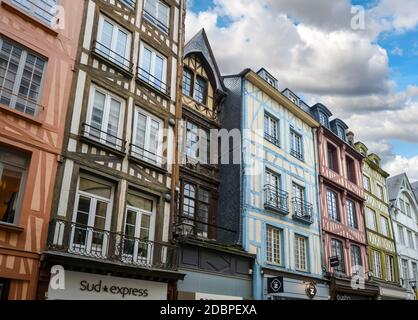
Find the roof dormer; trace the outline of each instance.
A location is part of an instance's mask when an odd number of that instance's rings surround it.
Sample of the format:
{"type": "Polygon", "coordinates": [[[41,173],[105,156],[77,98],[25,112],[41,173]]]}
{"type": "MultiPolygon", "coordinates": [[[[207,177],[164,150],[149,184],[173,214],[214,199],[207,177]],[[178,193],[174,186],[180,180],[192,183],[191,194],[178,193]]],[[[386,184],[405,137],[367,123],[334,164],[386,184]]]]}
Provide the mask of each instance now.
{"type": "Polygon", "coordinates": [[[329,120],[332,115],[331,111],[325,106],[322,103],[318,103],[311,107],[311,113],[316,120],[321,123],[321,125],[325,127],[330,128],[330,124],[329,120]]]}
{"type": "Polygon", "coordinates": [[[346,134],[349,127],[340,119],[334,119],[330,124],[331,129],[339,138],[345,142],[347,142],[347,138],[346,134]]]}
{"type": "Polygon", "coordinates": [[[286,96],[289,100],[299,107],[301,106],[301,104],[302,100],[292,91],[290,89],[286,88],[286,89],[282,91],[282,94],[286,96]]]}
{"type": "Polygon", "coordinates": [[[276,89],[278,89],[278,80],[267,71],[266,69],[262,68],[256,73],[260,76],[260,77],[273,87],[276,89]]]}

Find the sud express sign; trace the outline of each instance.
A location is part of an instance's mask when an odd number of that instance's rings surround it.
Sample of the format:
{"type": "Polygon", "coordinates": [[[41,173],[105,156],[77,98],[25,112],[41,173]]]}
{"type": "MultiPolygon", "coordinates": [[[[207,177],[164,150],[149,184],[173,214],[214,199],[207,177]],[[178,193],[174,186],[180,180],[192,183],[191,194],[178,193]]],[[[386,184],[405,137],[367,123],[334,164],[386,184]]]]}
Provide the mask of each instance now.
{"type": "Polygon", "coordinates": [[[148,289],[140,288],[136,288],[120,286],[113,285],[109,286],[103,283],[101,279],[98,283],[91,283],[85,279],[80,282],[80,291],[85,292],[105,293],[109,293],[113,295],[120,295],[123,299],[127,296],[140,297],[144,297],[142,298],[148,297],[149,293],[148,294],[148,289]]]}

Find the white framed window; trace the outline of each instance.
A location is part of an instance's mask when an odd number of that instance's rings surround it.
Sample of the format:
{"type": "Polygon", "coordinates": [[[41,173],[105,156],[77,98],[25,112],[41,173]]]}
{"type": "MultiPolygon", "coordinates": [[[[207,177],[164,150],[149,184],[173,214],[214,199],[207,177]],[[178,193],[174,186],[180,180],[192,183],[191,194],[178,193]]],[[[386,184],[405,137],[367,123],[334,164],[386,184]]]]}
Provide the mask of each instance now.
{"type": "Polygon", "coordinates": [[[400,202],[400,206],[401,212],[405,214],[406,212],[405,201],[402,199],[400,199],[399,202],[400,202]]]}
{"type": "Polygon", "coordinates": [[[352,272],[353,272],[357,274],[362,274],[363,268],[362,258],[361,251],[360,247],[356,245],[351,245],[351,264],[352,272]]]}
{"type": "Polygon", "coordinates": [[[268,141],[278,146],[280,142],[279,135],[279,123],[278,119],[274,117],[267,113],[265,113],[264,116],[264,138],[268,141]]]}
{"type": "Polygon", "coordinates": [[[411,206],[409,202],[405,202],[406,212],[406,213],[408,217],[412,217],[412,215],[411,206]]]}
{"type": "Polygon", "coordinates": [[[404,230],[402,226],[400,225],[398,225],[398,233],[399,241],[401,245],[405,245],[406,244],[405,239],[404,230]]]}
{"type": "Polygon", "coordinates": [[[71,229],[71,239],[69,251],[79,254],[100,257],[107,257],[110,238],[109,230],[110,230],[111,215],[113,199],[113,185],[97,177],[82,174],[79,178],[77,188],[76,201],[75,203],[71,229]]]}
{"type": "Polygon", "coordinates": [[[377,231],[377,228],[376,215],[375,211],[367,207],[366,208],[366,224],[368,228],[372,230],[377,231]]]}
{"type": "Polygon", "coordinates": [[[110,146],[121,151],[125,145],[121,138],[122,134],[122,123],[124,102],[121,98],[117,97],[105,90],[92,84],[90,92],[90,98],[87,119],[87,124],[84,133],[86,136],[99,142],[110,146]]]}
{"type": "Polygon", "coordinates": [[[154,247],[152,242],[154,241],[155,229],[156,209],[155,200],[151,198],[130,190],[129,189],[127,196],[127,203],[123,241],[123,261],[132,262],[135,264],[142,264],[151,265],[152,263],[153,251],[154,247]]]}
{"type": "Polygon", "coordinates": [[[290,131],[290,151],[291,155],[300,160],[303,160],[303,147],[302,136],[292,129],[290,131]]]}
{"type": "Polygon", "coordinates": [[[28,163],[28,158],[23,154],[16,152],[13,150],[0,147],[0,223],[18,224],[19,216],[23,199],[28,163]]]}
{"type": "Polygon", "coordinates": [[[297,235],[295,235],[295,243],[296,253],[295,266],[296,270],[305,272],[308,271],[307,258],[307,239],[304,237],[297,235]]]}
{"type": "Polygon", "coordinates": [[[164,125],[162,120],[137,107],[135,109],[134,128],[132,142],[133,140],[131,151],[133,156],[156,165],[161,166],[163,165],[163,129],[164,125]]]}
{"type": "Polygon", "coordinates": [[[97,40],[95,51],[110,61],[123,68],[129,71],[131,64],[130,60],[131,40],[132,36],[131,33],[101,13],[99,20],[97,40]]]}
{"type": "Polygon", "coordinates": [[[45,23],[50,26],[51,26],[55,23],[56,19],[54,15],[55,7],[57,4],[58,0],[12,0],[12,2],[22,8],[26,11],[31,15],[45,23]]]}
{"type": "Polygon", "coordinates": [[[413,236],[413,235],[412,231],[408,230],[407,229],[408,239],[408,246],[413,249],[415,249],[414,241],[413,236]]]}
{"type": "Polygon", "coordinates": [[[356,208],[355,202],[351,200],[347,200],[346,202],[347,214],[347,220],[348,224],[351,228],[358,229],[358,222],[356,208]]]}
{"type": "Polygon", "coordinates": [[[267,261],[274,264],[281,265],[282,263],[282,251],[281,247],[282,243],[282,230],[274,227],[272,226],[266,226],[266,243],[267,261]]]}
{"type": "Polygon", "coordinates": [[[380,217],[381,223],[381,234],[387,237],[391,236],[390,235],[389,228],[389,223],[387,218],[382,216],[380,217]]]}
{"type": "Polygon", "coordinates": [[[363,176],[363,181],[364,189],[365,189],[370,192],[371,190],[370,178],[368,176],[364,175],[363,176]]]}
{"type": "Polygon", "coordinates": [[[384,192],[383,188],[380,184],[376,184],[376,195],[380,200],[384,200],[384,192]]]}
{"type": "Polygon", "coordinates": [[[209,163],[209,154],[210,144],[209,137],[210,133],[205,129],[200,127],[196,124],[188,120],[184,120],[185,128],[184,127],[185,133],[185,153],[188,159],[194,161],[199,161],[202,163],[209,163]]]}
{"type": "Polygon", "coordinates": [[[408,284],[409,276],[409,271],[408,260],[404,259],[401,259],[401,267],[403,282],[403,286],[406,286],[408,284]]]}
{"type": "Polygon", "coordinates": [[[19,45],[0,37],[0,103],[18,111],[23,112],[31,116],[37,116],[40,108],[39,104],[40,102],[47,62],[39,56],[27,50],[19,45]]]}
{"type": "Polygon", "coordinates": [[[338,194],[333,191],[329,190],[327,190],[327,203],[328,215],[329,219],[336,221],[340,221],[339,207],[338,200],[338,194]]]}
{"type": "Polygon", "coordinates": [[[380,252],[373,250],[371,251],[372,263],[372,269],[374,277],[378,278],[382,278],[381,258],[380,252]]]}
{"type": "Polygon", "coordinates": [[[151,47],[141,42],[139,56],[138,77],[142,80],[163,93],[167,93],[168,89],[166,82],[167,74],[167,58],[163,55],[151,47]]]}
{"type": "Polygon", "coordinates": [[[394,257],[389,255],[387,255],[385,256],[386,272],[386,277],[388,281],[393,282],[395,281],[394,264],[394,257]]]}
{"type": "Polygon", "coordinates": [[[169,27],[170,9],[168,5],[164,1],[160,0],[144,0],[144,17],[149,21],[158,27],[162,31],[167,34],[169,33],[169,27]]]}
{"type": "Polygon", "coordinates": [[[319,120],[321,124],[322,125],[326,127],[328,127],[328,119],[323,112],[319,112],[319,120]]]}

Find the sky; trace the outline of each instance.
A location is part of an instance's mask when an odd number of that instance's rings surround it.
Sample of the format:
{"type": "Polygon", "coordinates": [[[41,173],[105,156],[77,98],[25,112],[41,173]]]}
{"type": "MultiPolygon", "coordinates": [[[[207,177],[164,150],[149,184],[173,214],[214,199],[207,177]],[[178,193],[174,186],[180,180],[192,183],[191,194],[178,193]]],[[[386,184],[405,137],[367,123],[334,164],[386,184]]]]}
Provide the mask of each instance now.
{"type": "Polygon", "coordinates": [[[308,104],[323,103],[332,111],[334,116],[342,119],[355,134],[355,139],[366,144],[371,152],[378,154],[382,159],[384,169],[392,175],[406,172],[411,181],[418,181],[418,0],[189,0],[186,22],[186,38],[189,39],[202,28],[206,30],[222,74],[235,74],[248,67],[257,70],[263,66],[279,79],[280,89],[288,87],[299,94],[308,104]]]}

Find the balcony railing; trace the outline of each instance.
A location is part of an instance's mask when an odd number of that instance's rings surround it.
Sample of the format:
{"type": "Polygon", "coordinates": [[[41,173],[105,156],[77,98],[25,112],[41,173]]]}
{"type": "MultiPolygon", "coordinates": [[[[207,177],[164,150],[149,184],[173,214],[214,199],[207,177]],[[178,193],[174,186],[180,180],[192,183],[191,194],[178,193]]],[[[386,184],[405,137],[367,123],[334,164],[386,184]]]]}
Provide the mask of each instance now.
{"type": "Polygon", "coordinates": [[[216,225],[208,223],[207,221],[198,220],[193,217],[183,215],[179,215],[177,219],[176,228],[176,232],[178,236],[185,238],[213,239],[216,239],[218,231],[230,233],[236,233],[236,231],[216,225]]]}
{"type": "Polygon", "coordinates": [[[22,112],[34,117],[38,115],[40,109],[44,109],[41,105],[37,103],[37,100],[32,99],[28,97],[23,96],[19,94],[14,94],[12,90],[4,87],[0,87],[0,103],[6,105],[12,109],[22,112]]]}
{"type": "Polygon", "coordinates": [[[169,34],[169,30],[168,26],[163,23],[146,10],[144,8],[144,16],[146,20],[147,20],[158,27],[161,31],[168,35],[169,34]]]}
{"type": "Polygon", "coordinates": [[[136,0],[122,0],[122,4],[123,3],[127,6],[132,10],[134,10],[136,5],[136,0]]]}
{"type": "Polygon", "coordinates": [[[164,94],[168,95],[169,91],[166,83],[156,77],[147,71],[143,69],[140,67],[138,67],[137,77],[149,85],[155,88],[164,94]]]}
{"type": "Polygon", "coordinates": [[[294,218],[306,223],[310,223],[309,224],[313,223],[313,206],[311,203],[304,201],[300,198],[294,197],[293,199],[292,197],[293,211],[293,216],[294,218]]]}
{"type": "Polygon", "coordinates": [[[143,148],[133,144],[131,144],[130,147],[130,155],[133,157],[149,163],[155,166],[162,167],[164,158],[161,156],[151,152],[143,148]]]}
{"type": "Polygon", "coordinates": [[[118,151],[123,152],[124,152],[126,141],[116,136],[106,132],[102,131],[99,129],[95,127],[85,123],[84,122],[82,132],[81,134],[85,137],[89,138],[98,142],[102,144],[110,147],[118,151]]]}
{"type": "Polygon", "coordinates": [[[289,208],[288,201],[289,197],[287,192],[277,188],[275,186],[269,185],[265,185],[264,189],[265,195],[265,201],[264,205],[266,209],[275,211],[284,215],[287,215],[289,212],[289,208]]]}
{"type": "Polygon", "coordinates": [[[133,64],[131,61],[120,54],[112,50],[103,44],[97,41],[94,41],[93,46],[93,51],[97,54],[109,61],[120,68],[130,73],[132,73],[133,68],[133,64]]]}
{"type": "Polygon", "coordinates": [[[101,260],[105,262],[120,263],[126,265],[147,268],[153,268],[175,270],[176,266],[176,248],[172,245],[160,243],[134,237],[121,233],[113,232],[62,220],[55,220],[51,222],[50,231],[50,236],[48,242],[48,251],[54,251],[90,258],[101,260]]]}
{"type": "Polygon", "coordinates": [[[271,135],[267,132],[264,133],[264,138],[268,141],[277,146],[279,146],[280,142],[278,137],[276,136],[271,135]]]}
{"type": "Polygon", "coordinates": [[[296,150],[295,150],[292,148],[290,152],[292,156],[302,161],[303,161],[303,155],[300,151],[296,150]]]}

